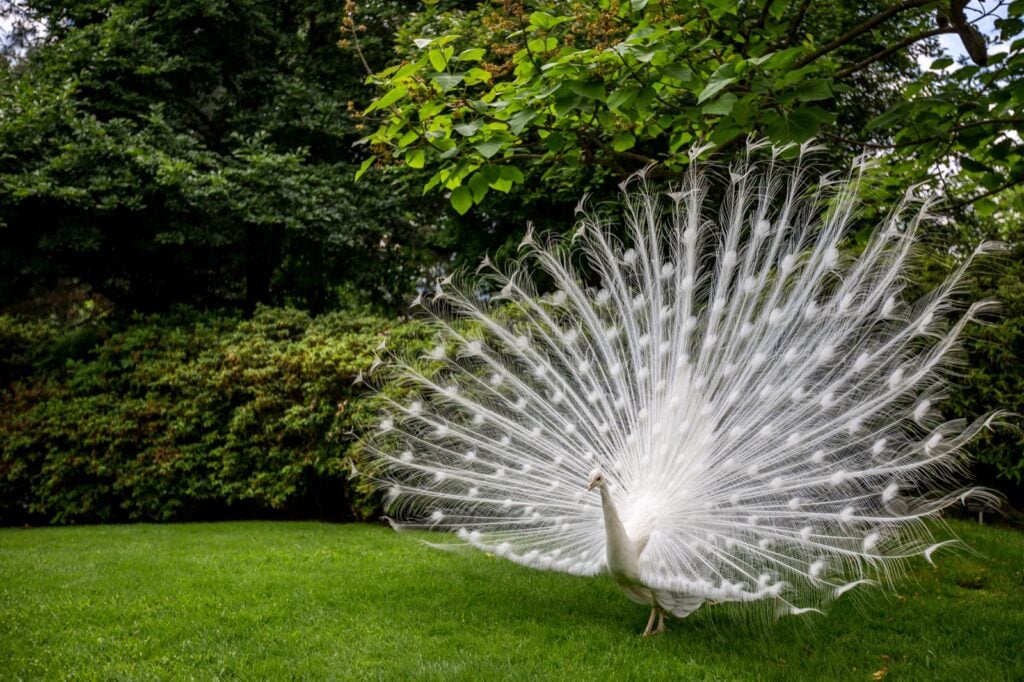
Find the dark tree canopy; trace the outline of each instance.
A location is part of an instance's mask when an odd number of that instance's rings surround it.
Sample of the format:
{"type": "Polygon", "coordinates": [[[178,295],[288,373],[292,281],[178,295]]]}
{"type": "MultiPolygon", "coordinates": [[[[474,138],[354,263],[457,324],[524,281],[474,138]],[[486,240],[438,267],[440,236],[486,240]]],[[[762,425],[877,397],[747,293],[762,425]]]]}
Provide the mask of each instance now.
{"type": "MultiPolygon", "coordinates": [[[[9,302],[67,276],[84,280],[105,295],[131,308],[160,308],[177,301],[211,305],[252,305],[266,301],[291,302],[322,310],[350,290],[379,301],[402,296],[409,289],[417,253],[397,246],[418,239],[430,203],[413,205],[401,179],[383,179],[373,192],[351,187],[359,152],[351,145],[361,136],[351,112],[364,97],[362,65],[337,46],[343,10],[332,2],[190,1],[171,3],[137,0],[130,2],[25,2],[18,10],[46,27],[7,64],[0,88],[0,221],[5,233],[0,265],[7,272],[0,299],[9,302]]],[[[367,19],[368,49],[387,44],[388,15],[367,19]]]]}

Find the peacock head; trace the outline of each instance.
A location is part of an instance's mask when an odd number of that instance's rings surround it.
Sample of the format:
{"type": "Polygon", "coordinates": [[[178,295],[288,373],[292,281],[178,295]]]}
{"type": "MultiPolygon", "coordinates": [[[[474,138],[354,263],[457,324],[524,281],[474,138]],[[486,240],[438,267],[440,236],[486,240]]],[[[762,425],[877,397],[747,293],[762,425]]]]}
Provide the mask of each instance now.
{"type": "Polygon", "coordinates": [[[587,490],[589,491],[605,485],[605,480],[600,469],[594,469],[591,473],[589,478],[587,490]]]}

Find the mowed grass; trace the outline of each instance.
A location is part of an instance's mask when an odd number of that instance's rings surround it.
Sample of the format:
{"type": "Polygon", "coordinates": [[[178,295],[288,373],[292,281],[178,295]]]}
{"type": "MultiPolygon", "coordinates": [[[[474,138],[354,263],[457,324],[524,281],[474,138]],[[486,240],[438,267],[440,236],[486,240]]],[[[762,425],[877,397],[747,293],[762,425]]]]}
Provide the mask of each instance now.
{"type": "Polygon", "coordinates": [[[937,569],[918,561],[896,591],[849,592],[823,616],[786,617],[767,627],[739,614],[735,607],[712,606],[672,625],[669,633],[649,640],[639,637],[648,612],[626,600],[606,578],[583,579],[528,570],[478,553],[444,552],[429,548],[412,536],[376,526],[242,521],[231,523],[21,529],[0,530],[0,679],[450,679],[971,680],[1024,679],[1024,533],[964,523],[952,524],[971,551],[936,553],[937,569]]]}

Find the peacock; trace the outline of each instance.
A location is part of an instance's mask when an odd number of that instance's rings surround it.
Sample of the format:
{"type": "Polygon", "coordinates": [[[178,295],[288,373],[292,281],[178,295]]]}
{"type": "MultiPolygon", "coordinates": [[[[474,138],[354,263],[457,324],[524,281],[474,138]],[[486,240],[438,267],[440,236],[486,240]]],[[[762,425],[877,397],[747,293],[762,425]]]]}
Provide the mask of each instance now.
{"type": "Polygon", "coordinates": [[[706,602],[758,602],[776,614],[816,612],[854,587],[891,581],[910,557],[932,555],[955,538],[938,541],[928,520],[967,495],[995,496],[960,484],[966,472],[964,446],[995,417],[945,421],[937,408],[965,326],[993,303],[961,304],[960,282],[973,259],[997,245],[983,244],[935,289],[913,301],[906,295],[920,227],[929,221],[931,200],[915,187],[886,214],[857,254],[843,241],[863,209],[862,188],[869,162],[862,159],[840,172],[816,173],[815,146],[777,147],[751,141],[741,161],[724,168],[701,162],[699,147],[674,185],[658,193],[643,170],[621,184],[621,222],[581,201],[576,227],[564,238],[541,238],[529,228],[515,262],[502,268],[486,257],[473,277],[449,276],[415,301],[436,331],[436,343],[419,358],[395,356],[382,363],[384,413],[365,442],[367,474],[379,488],[396,527],[447,531],[464,544],[527,567],[584,576],[607,572],[629,599],[651,608],[644,636],[665,631],[665,616],[686,617],[706,602]]]}

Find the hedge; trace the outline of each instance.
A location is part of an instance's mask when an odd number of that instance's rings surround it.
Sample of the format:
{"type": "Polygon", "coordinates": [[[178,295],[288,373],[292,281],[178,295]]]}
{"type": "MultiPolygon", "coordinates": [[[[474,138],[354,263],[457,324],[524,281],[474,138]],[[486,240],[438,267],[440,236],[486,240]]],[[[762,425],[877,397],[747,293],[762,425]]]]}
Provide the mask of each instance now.
{"type": "Polygon", "coordinates": [[[262,308],[250,319],[180,310],[172,314],[134,317],[126,324],[96,324],[72,329],[0,315],[0,377],[4,382],[0,412],[0,524],[156,521],[275,515],[340,519],[365,518],[376,513],[375,501],[349,481],[357,433],[377,419],[372,397],[352,380],[370,365],[382,339],[413,351],[426,341],[423,326],[352,313],[335,313],[314,318],[298,310],[262,308]]]}

